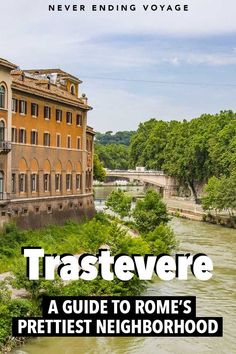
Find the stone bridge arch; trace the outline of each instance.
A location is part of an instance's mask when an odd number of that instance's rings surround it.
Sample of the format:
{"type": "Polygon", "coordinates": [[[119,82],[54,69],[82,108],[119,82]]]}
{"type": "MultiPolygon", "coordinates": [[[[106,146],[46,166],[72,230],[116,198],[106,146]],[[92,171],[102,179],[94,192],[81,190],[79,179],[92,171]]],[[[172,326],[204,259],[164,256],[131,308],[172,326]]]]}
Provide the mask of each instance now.
{"type": "Polygon", "coordinates": [[[152,187],[162,194],[164,198],[165,197],[168,197],[176,193],[176,181],[171,177],[166,175],[161,171],[147,171],[141,172],[128,170],[128,171],[111,170],[107,170],[107,176],[114,177],[116,177],[130,180],[131,182],[135,180],[142,182],[146,187],[152,187]]]}

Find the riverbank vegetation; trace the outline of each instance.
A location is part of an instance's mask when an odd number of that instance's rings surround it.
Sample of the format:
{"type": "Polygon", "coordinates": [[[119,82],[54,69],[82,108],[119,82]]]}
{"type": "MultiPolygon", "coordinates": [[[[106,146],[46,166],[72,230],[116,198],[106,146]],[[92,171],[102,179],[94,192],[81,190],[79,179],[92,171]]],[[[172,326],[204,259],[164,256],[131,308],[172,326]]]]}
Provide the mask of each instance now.
{"type": "MultiPolygon", "coordinates": [[[[97,213],[92,220],[85,220],[80,224],[68,221],[64,226],[52,226],[39,230],[31,230],[27,231],[19,230],[13,225],[8,225],[5,230],[0,236],[0,273],[10,271],[9,279],[2,282],[0,289],[0,350],[3,350],[4,345],[10,346],[14,342],[9,340],[11,333],[11,321],[13,316],[40,316],[41,312],[40,307],[42,295],[69,295],[73,296],[108,295],[126,296],[137,295],[143,292],[147,286],[147,282],[141,281],[135,275],[130,281],[124,282],[116,278],[112,281],[106,281],[99,277],[92,281],[78,280],[64,283],[58,276],[54,282],[41,278],[37,281],[29,281],[26,275],[26,260],[21,254],[21,247],[42,247],[47,254],[58,254],[69,253],[75,255],[86,253],[96,254],[100,248],[109,248],[112,254],[138,254],[143,255],[155,252],[155,254],[171,252],[175,246],[174,233],[170,230],[167,234],[167,227],[159,221],[159,227],[150,232],[145,232],[138,234],[134,237],[116,219],[102,213],[97,213]],[[11,289],[26,289],[26,299],[11,299],[11,289]]],[[[129,211],[131,200],[126,196],[121,195],[119,201],[122,207],[118,210],[124,217],[124,210],[129,211]]]]}
{"type": "Polygon", "coordinates": [[[124,222],[124,224],[132,228],[135,233],[140,235],[142,239],[148,242],[151,253],[155,254],[163,253],[167,253],[174,249],[177,246],[173,231],[167,224],[170,219],[167,210],[166,205],[161,198],[160,194],[151,188],[147,190],[144,198],[137,201],[134,208],[132,210],[130,197],[122,190],[118,189],[113,191],[108,197],[106,204],[107,207],[120,216],[123,221],[123,217],[128,217],[128,221],[124,222]]]}
{"type": "Polygon", "coordinates": [[[203,186],[207,183],[209,178],[213,176],[218,178],[222,176],[229,176],[236,166],[236,114],[231,111],[223,111],[216,115],[205,114],[192,120],[179,122],[175,121],[165,122],[153,119],[147,122],[140,124],[136,134],[132,137],[130,148],[130,162],[132,166],[140,165],[145,166],[149,169],[162,170],[167,174],[177,179],[180,186],[187,186],[191,191],[196,201],[202,192],[203,186]]]}

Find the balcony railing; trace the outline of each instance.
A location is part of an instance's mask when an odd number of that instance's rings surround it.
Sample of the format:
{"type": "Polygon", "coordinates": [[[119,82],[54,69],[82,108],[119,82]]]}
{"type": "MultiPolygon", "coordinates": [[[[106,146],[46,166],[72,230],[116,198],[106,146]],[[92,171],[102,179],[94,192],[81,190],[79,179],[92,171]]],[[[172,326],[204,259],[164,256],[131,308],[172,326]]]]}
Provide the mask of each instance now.
{"type": "Polygon", "coordinates": [[[0,154],[6,154],[10,152],[11,150],[11,142],[7,141],[0,141],[0,154]]]}

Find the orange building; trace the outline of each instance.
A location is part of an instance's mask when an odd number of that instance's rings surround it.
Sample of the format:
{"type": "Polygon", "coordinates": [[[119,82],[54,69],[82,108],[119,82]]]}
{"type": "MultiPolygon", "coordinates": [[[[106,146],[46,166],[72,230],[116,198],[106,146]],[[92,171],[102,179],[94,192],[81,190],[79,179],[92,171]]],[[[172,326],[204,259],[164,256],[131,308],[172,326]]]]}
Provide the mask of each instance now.
{"type": "Polygon", "coordinates": [[[11,63],[0,58],[0,219],[1,225],[13,219],[22,227],[39,227],[49,223],[62,223],[67,219],[80,219],[85,216],[91,216],[94,211],[92,188],[93,170],[93,141],[94,133],[92,128],[87,126],[87,113],[91,108],[87,102],[87,96],[79,94],[79,86],[82,82],[77,78],[59,69],[35,70],[21,70],[11,63]]]}

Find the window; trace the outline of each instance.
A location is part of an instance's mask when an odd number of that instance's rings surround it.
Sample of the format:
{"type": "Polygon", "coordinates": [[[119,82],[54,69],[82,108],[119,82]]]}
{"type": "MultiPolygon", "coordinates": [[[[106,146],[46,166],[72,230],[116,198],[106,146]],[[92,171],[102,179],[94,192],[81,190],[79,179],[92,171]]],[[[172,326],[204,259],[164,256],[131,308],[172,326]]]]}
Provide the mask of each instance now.
{"type": "Polygon", "coordinates": [[[72,186],[72,175],[70,174],[66,174],[66,188],[68,191],[71,190],[72,186]]]}
{"type": "Polygon", "coordinates": [[[44,146],[50,146],[50,134],[48,133],[44,133],[44,146]]]}
{"type": "Polygon", "coordinates": [[[78,126],[82,126],[82,115],[78,114],[77,113],[76,120],[76,125],[78,126]]]}
{"type": "Polygon", "coordinates": [[[81,175],[80,174],[76,174],[76,189],[79,190],[81,189],[81,175]]]}
{"type": "Polygon", "coordinates": [[[45,192],[49,192],[50,190],[50,175],[48,174],[44,174],[44,190],[45,192]]]}
{"type": "Polygon", "coordinates": [[[37,117],[38,115],[38,104],[34,103],[31,103],[31,114],[33,117],[37,117]]]}
{"type": "Polygon", "coordinates": [[[75,86],[73,83],[70,88],[70,91],[72,95],[75,95],[75,86]]]}
{"type": "Polygon", "coordinates": [[[21,143],[25,144],[26,142],[26,130],[22,128],[19,130],[19,143],[21,143]]]}
{"type": "Polygon", "coordinates": [[[11,189],[12,193],[15,193],[16,191],[16,174],[14,173],[12,174],[11,185],[11,189]]]}
{"type": "Polygon", "coordinates": [[[36,174],[32,174],[31,177],[31,191],[33,192],[37,192],[38,188],[38,175],[36,174]]]}
{"type": "Polygon", "coordinates": [[[81,139],[79,136],[77,139],[77,149],[80,150],[81,148],[81,139]]]}
{"type": "Polygon", "coordinates": [[[12,100],[12,112],[16,113],[17,112],[18,104],[18,100],[14,98],[12,100]]]}
{"type": "Polygon", "coordinates": [[[57,173],[55,176],[55,190],[57,191],[61,191],[61,174],[57,173]]]}
{"type": "Polygon", "coordinates": [[[66,123],[68,124],[72,124],[72,113],[70,112],[66,112],[66,123]]]}
{"type": "Polygon", "coordinates": [[[92,185],[92,173],[89,171],[87,171],[86,174],[86,189],[90,189],[92,185]]]}
{"type": "Polygon", "coordinates": [[[61,136],[58,132],[56,135],[56,146],[59,147],[61,146],[61,136]]]}
{"type": "Polygon", "coordinates": [[[69,134],[67,137],[67,148],[70,149],[71,147],[71,137],[69,134]]]}
{"type": "Polygon", "coordinates": [[[89,187],[91,190],[92,184],[92,172],[89,172],[89,187]]]}
{"type": "Polygon", "coordinates": [[[46,119],[50,119],[51,117],[51,108],[49,106],[45,106],[44,109],[44,118],[46,119]]]}
{"type": "Polygon", "coordinates": [[[31,144],[33,145],[37,145],[38,143],[38,132],[36,131],[31,131],[31,144]]]}
{"type": "Polygon", "coordinates": [[[3,120],[1,120],[0,123],[0,142],[3,142],[5,139],[5,124],[3,120]]]}
{"type": "Polygon", "coordinates": [[[58,122],[62,122],[62,110],[58,109],[56,109],[56,121],[58,122]]]}
{"type": "Polygon", "coordinates": [[[14,127],[12,127],[12,137],[11,138],[12,142],[15,142],[16,144],[17,140],[17,129],[14,127]]]}
{"type": "Polygon", "coordinates": [[[6,92],[6,90],[4,86],[2,86],[4,85],[0,86],[0,108],[5,108],[6,92]]]}
{"type": "Polygon", "coordinates": [[[20,107],[18,108],[20,108],[19,112],[21,112],[19,113],[23,115],[27,114],[27,102],[22,100],[20,100],[20,107]]]}
{"type": "Polygon", "coordinates": [[[26,192],[26,174],[22,173],[19,175],[19,191],[22,192],[26,192]]]}

